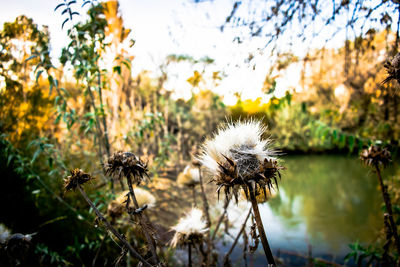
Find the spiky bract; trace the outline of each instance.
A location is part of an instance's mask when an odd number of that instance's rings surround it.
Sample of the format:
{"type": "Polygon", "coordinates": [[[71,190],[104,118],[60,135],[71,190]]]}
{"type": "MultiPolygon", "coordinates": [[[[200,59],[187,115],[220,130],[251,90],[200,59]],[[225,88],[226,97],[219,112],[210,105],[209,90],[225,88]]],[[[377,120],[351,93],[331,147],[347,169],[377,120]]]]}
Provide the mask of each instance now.
{"type": "Polygon", "coordinates": [[[360,157],[363,162],[367,165],[372,166],[379,165],[377,166],[382,165],[385,167],[388,165],[391,160],[391,155],[390,151],[386,148],[383,148],[375,145],[371,145],[368,149],[365,149],[361,152],[360,157]]]}
{"type": "Polygon", "coordinates": [[[147,165],[138,157],[132,153],[119,151],[113,154],[108,160],[107,164],[105,164],[105,169],[106,173],[114,177],[115,178],[120,179],[124,176],[127,178],[132,178],[134,183],[139,185],[144,178],[145,177],[149,177],[147,173],[148,172],[147,165]]]}
{"type": "Polygon", "coordinates": [[[95,179],[89,174],[84,172],[80,169],[76,169],[78,168],[69,171],[71,175],[64,179],[64,185],[65,191],[74,190],[76,189],[78,185],[81,185],[89,181],[95,179]]]}
{"type": "Polygon", "coordinates": [[[388,76],[382,81],[382,84],[384,84],[392,80],[397,80],[400,84],[400,53],[397,53],[391,61],[387,61],[384,65],[385,69],[386,68],[388,76]]]}
{"type": "Polygon", "coordinates": [[[179,220],[178,224],[171,228],[175,231],[175,233],[171,241],[171,247],[183,246],[200,242],[203,239],[204,233],[208,231],[205,220],[203,220],[203,214],[201,210],[197,208],[193,208],[187,215],[179,220]]]}
{"type": "Polygon", "coordinates": [[[214,181],[218,187],[218,194],[221,188],[225,188],[226,197],[233,193],[236,199],[238,198],[238,192],[241,186],[247,194],[246,188],[250,185],[255,187],[257,193],[260,190],[266,191],[267,187],[270,191],[274,186],[278,187],[277,176],[281,177],[279,172],[282,168],[275,157],[277,153],[270,148],[272,142],[267,138],[263,138],[266,128],[262,126],[261,121],[251,120],[241,122],[231,123],[226,126],[219,129],[212,139],[207,140],[202,147],[203,151],[199,159],[202,164],[212,176],[212,181],[214,181]]]}

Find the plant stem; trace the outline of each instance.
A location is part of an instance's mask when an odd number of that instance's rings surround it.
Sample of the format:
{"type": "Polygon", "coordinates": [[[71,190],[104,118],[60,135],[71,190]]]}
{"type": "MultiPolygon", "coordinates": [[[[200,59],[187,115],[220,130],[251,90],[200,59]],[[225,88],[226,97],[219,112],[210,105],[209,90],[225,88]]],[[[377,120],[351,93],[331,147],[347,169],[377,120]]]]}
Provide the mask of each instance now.
{"type": "Polygon", "coordinates": [[[389,221],[392,229],[392,233],[394,237],[395,241],[395,243],[398,254],[400,254],[400,242],[397,230],[397,226],[394,220],[392,206],[390,196],[387,189],[387,186],[384,185],[383,181],[378,164],[375,164],[375,166],[377,174],[381,189],[386,208],[389,216],[389,221]]]}
{"type": "Polygon", "coordinates": [[[110,157],[110,147],[108,135],[108,129],[105,114],[103,106],[102,94],[101,79],[101,75],[99,70],[98,75],[98,85],[100,104],[102,114],[102,120],[104,132],[104,138],[107,157],[110,157]]]}
{"type": "Polygon", "coordinates": [[[200,184],[201,190],[201,194],[203,201],[203,207],[204,213],[206,217],[206,224],[208,229],[207,234],[207,252],[206,250],[207,257],[206,266],[208,267],[210,264],[210,259],[212,247],[212,245],[210,233],[211,221],[209,212],[209,208],[208,201],[206,196],[201,173],[201,168],[199,167],[198,166],[200,184]]]}
{"type": "Polygon", "coordinates": [[[216,227],[211,238],[211,240],[214,240],[221,224],[225,215],[227,211],[227,209],[229,205],[231,198],[227,199],[225,199],[225,203],[224,205],[223,212],[218,219],[216,227]]]}
{"type": "Polygon", "coordinates": [[[193,204],[196,208],[197,204],[196,199],[196,194],[195,185],[194,185],[190,186],[190,187],[192,191],[193,204]]]}
{"type": "Polygon", "coordinates": [[[264,229],[259,211],[257,202],[254,190],[252,185],[251,184],[247,184],[249,191],[250,198],[257,226],[259,234],[267,260],[269,265],[276,266],[276,264],[272,253],[267,239],[266,234],[264,229]]]}
{"type": "Polygon", "coordinates": [[[188,246],[188,267],[192,267],[192,258],[191,256],[192,252],[191,248],[191,244],[189,241],[188,246]]]}
{"type": "Polygon", "coordinates": [[[122,235],[118,233],[118,232],[105,218],[102,214],[97,208],[94,204],[89,198],[86,193],[81,186],[81,185],[76,186],[86,201],[95,212],[98,218],[104,223],[106,227],[118,240],[124,244],[124,245],[132,254],[134,256],[138,259],[146,266],[151,267],[152,265],[147,262],[127,241],[122,235]]]}
{"type": "MultiPolygon", "coordinates": [[[[139,223],[145,236],[146,240],[151,252],[157,266],[160,262],[156,252],[156,248],[154,239],[151,236],[148,231],[148,229],[147,225],[150,224],[146,219],[140,212],[136,216],[138,217],[139,223]]],[[[128,186],[132,201],[135,209],[139,209],[139,206],[136,198],[135,195],[132,184],[132,181],[130,177],[127,177],[128,186]]]]}
{"type": "Polygon", "coordinates": [[[239,239],[245,228],[247,222],[250,216],[251,212],[252,209],[250,208],[245,220],[242,225],[240,230],[235,239],[231,247],[228,252],[225,256],[224,259],[224,263],[228,261],[230,255],[233,251],[239,239]]]}

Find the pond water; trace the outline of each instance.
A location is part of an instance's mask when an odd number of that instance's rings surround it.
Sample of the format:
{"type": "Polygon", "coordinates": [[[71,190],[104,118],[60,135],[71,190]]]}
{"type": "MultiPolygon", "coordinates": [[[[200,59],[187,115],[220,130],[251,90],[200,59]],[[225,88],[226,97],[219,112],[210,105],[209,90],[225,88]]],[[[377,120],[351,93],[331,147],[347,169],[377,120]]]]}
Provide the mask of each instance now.
{"type": "MultiPolygon", "coordinates": [[[[293,260],[293,266],[297,264],[303,265],[301,257],[294,257],[293,254],[307,255],[311,246],[312,256],[322,258],[339,263],[343,263],[343,258],[349,251],[348,244],[358,241],[364,245],[375,241],[383,225],[382,198],[375,173],[365,166],[355,157],[349,157],[337,155],[303,155],[284,157],[284,165],[287,169],[283,171],[278,194],[266,203],[260,205],[260,211],[270,245],[273,250],[274,256],[278,254],[286,260],[293,260]]],[[[261,244],[253,258],[256,267],[265,262],[261,244]]],[[[239,265],[242,257],[242,248],[239,243],[233,256],[234,262],[239,265]]],[[[229,245],[220,245],[224,248],[229,248],[229,245]]],[[[394,173],[394,169],[387,171],[394,173]]],[[[237,230],[231,233],[236,235],[237,230]]]]}

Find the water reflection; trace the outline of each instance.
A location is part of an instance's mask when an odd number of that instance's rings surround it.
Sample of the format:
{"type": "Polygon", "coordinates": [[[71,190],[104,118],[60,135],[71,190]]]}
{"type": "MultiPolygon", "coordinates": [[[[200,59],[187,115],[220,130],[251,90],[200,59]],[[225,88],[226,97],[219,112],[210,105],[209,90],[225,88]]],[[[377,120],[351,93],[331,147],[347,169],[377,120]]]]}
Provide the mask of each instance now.
{"type": "Polygon", "coordinates": [[[293,251],[306,252],[309,243],[313,246],[313,252],[319,254],[333,254],[342,255],[346,253],[348,244],[358,240],[364,243],[373,242],[382,226],[381,206],[382,200],[374,173],[363,167],[356,158],[349,158],[341,156],[315,155],[313,156],[293,156],[284,158],[287,169],[284,171],[279,193],[276,197],[262,206],[263,220],[268,228],[269,236],[274,247],[293,251]]]}

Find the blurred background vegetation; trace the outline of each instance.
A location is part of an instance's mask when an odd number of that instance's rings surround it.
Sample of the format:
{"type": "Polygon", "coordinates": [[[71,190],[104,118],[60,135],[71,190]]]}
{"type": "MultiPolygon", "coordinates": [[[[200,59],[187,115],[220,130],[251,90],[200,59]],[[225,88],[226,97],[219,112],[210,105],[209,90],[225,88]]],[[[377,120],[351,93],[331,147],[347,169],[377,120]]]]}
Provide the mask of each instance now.
{"type": "MultiPolygon", "coordinates": [[[[259,118],[266,124],[275,147],[285,154],[340,154],[344,162],[339,164],[334,160],[309,166],[309,170],[304,170],[312,157],[297,159],[298,166],[288,157],[288,176],[292,178],[302,171],[301,177],[289,184],[284,191],[291,196],[300,187],[307,207],[329,206],[335,197],[310,198],[314,191],[330,191],[330,184],[346,184],[338,179],[343,173],[330,177],[327,173],[336,166],[345,169],[360,168],[355,157],[363,147],[373,144],[388,145],[395,156],[398,150],[400,137],[400,86],[396,80],[381,83],[388,76],[384,64],[398,53],[400,4],[396,1],[333,1],[333,13],[328,15],[317,1],[249,1],[255,5],[232,1],[231,11],[220,26],[222,34],[228,28],[249,28],[248,32],[238,31],[235,42],[264,38],[265,50],[271,52],[271,61],[262,86],[263,97],[249,99],[238,92],[234,103],[229,103],[215,90],[226,77],[223,69],[218,70],[215,60],[207,56],[199,58],[184,54],[171,54],[164,59],[155,73],[144,69],[135,76],[131,71],[135,55],[128,52],[135,43],[131,30],[126,28],[117,1],[67,3],[59,0],[60,7],[53,11],[63,18],[62,30],[70,37],[58,60],[50,57],[50,36],[47,26],[38,26],[32,19],[22,15],[4,24],[0,33],[0,162],[2,170],[0,192],[0,222],[12,233],[33,234],[35,245],[30,255],[41,266],[78,265],[112,265],[119,254],[118,248],[103,230],[93,227],[94,214],[78,196],[63,193],[63,179],[71,168],[80,168],[92,173],[98,178],[88,192],[105,213],[108,202],[114,198],[119,186],[110,183],[102,168],[104,161],[116,150],[130,151],[147,160],[153,181],[144,187],[155,192],[162,216],[155,221],[165,230],[178,219],[174,205],[188,207],[181,192],[192,194],[174,185],[177,176],[193,158],[205,137],[210,136],[221,122],[249,118],[259,118]],[[293,26],[304,35],[297,37],[304,42],[316,37],[307,28],[309,23],[323,23],[333,27],[345,23],[347,38],[337,49],[326,46],[309,49],[300,57],[294,46],[281,48],[281,44],[293,39],[287,34],[293,26]],[[193,75],[181,78],[189,85],[189,97],[180,97],[171,85],[180,66],[188,67],[193,75]],[[247,16],[239,9],[244,6],[250,10],[261,3],[265,18],[247,16]],[[300,75],[299,85],[278,92],[279,83],[293,78],[296,72],[300,75]],[[83,4],[90,6],[83,22],[75,20],[83,4]],[[322,172],[331,183],[315,187],[322,172]],[[313,186],[305,186],[302,181],[308,174],[313,177],[313,186]],[[343,12],[354,15],[344,22],[339,19],[343,12]],[[162,205],[167,201],[175,198],[178,204],[162,205]]],[[[395,159],[395,167],[389,171],[396,212],[400,211],[397,185],[399,177],[395,159]]],[[[367,190],[360,194],[372,211],[380,210],[380,202],[369,203],[364,193],[374,191],[376,185],[366,180],[367,190]]],[[[271,208],[276,214],[283,208],[280,197],[271,201],[271,208]]],[[[331,194],[351,194],[349,189],[338,188],[331,194]]],[[[379,237],[383,223],[372,220],[379,237]]],[[[250,54],[245,63],[251,65],[255,55],[250,54]]],[[[308,209],[309,218],[318,218],[313,210],[308,209]]],[[[326,45],[336,36],[333,32],[326,40],[326,45]]],[[[355,176],[369,175],[357,169],[355,176]]],[[[173,263],[172,252],[165,252],[173,263]]],[[[309,224],[317,229],[318,221],[309,224]]],[[[361,187],[358,179],[353,188],[361,187]]],[[[342,212],[335,206],[333,212],[342,212]]],[[[365,211],[355,210],[365,216],[365,211]]],[[[354,199],[343,202],[358,202],[354,199]]]]}

